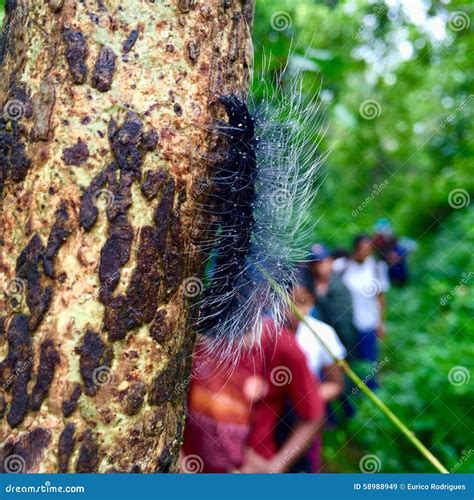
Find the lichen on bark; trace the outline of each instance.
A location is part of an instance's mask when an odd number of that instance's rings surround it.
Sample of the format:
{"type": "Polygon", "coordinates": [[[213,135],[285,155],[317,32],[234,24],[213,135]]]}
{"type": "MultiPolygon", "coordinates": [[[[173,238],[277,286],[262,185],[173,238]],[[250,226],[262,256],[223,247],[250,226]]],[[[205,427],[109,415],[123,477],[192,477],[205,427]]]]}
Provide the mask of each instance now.
{"type": "Polygon", "coordinates": [[[49,0],[45,2],[9,0],[0,43],[1,80],[0,99],[3,111],[0,121],[0,383],[0,468],[12,454],[22,456],[26,472],[131,472],[175,472],[184,419],[182,380],[187,376],[193,341],[182,280],[200,273],[202,255],[194,245],[198,214],[195,186],[210,177],[206,157],[213,144],[214,103],[221,94],[246,92],[251,60],[250,24],[254,5],[248,0],[175,0],[128,2],[117,0],[49,0]]]}

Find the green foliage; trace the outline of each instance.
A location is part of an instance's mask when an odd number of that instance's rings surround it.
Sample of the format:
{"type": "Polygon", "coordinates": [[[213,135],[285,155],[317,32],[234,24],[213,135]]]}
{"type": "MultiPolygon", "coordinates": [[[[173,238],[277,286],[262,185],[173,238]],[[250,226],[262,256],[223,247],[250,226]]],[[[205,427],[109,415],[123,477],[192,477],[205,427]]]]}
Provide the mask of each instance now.
{"type": "MultiPolygon", "coordinates": [[[[305,96],[321,101],[328,128],[320,149],[332,152],[325,164],[314,216],[313,238],[333,246],[348,245],[355,233],[370,230],[378,217],[389,218],[397,233],[415,238],[419,247],[412,260],[412,281],[408,288],[392,290],[388,296],[389,316],[382,357],[387,356],[390,362],[383,368],[381,397],[448,468],[460,472],[474,471],[474,453],[472,404],[474,400],[473,342],[474,282],[474,211],[466,207],[474,194],[473,153],[474,96],[469,72],[474,44],[474,4],[457,0],[424,2],[421,14],[402,7],[400,2],[390,9],[383,1],[257,0],[254,33],[256,74],[270,80],[284,71],[282,85],[288,90],[298,70],[303,79],[305,96]],[[450,383],[447,376],[456,365],[467,369],[471,382],[457,386],[450,383]]],[[[430,472],[434,469],[369,401],[358,397],[359,413],[347,426],[326,432],[325,455],[328,470],[358,472],[361,456],[374,453],[381,461],[383,472],[430,472]]],[[[260,82],[255,88],[257,95],[262,87],[260,82]]],[[[315,142],[321,132],[315,130],[315,142]]],[[[412,5],[423,2],[403,2],[412,5]]]]}
{"type": "Polygon", "coordinates": [[[447,197],[453,189],[462,188],[474,195],[474,178],[471,174],[473,145],[468,139],[473,134],[474,94],[469,86],[470,55],[474,49],[473,24],[459,31],[453,29],[449,16],[461,11],[472,18],[474,5],[467,2],[434,2],[428,11],[423,25],[415,24],[406,10],[399,6],[389,9],[384,2],[354,1],[317,2],[313,0],[274,0],[257,2],[254,35],[256,75],[265,68],[268,79],[288,67],[282,83],[288,86],[298,68],[303,68],[304,89],[309,98],[314,98],[319,90],[329,128],[321,149],[332,152],[324,168],[325,182],[321,184],[317,209],[319,215],[327,213],[329,221],[314,228],[314,236],[336,244],[346,243],[348,234],[370,228],[375,218],[389,215],[398,232],[415,237],[433,222],[432,215],[443,218],[452,211],[447,197]],[[388,185],[355,218],[353,212],[384,180],[388,185]],[[367,100],[375,101],[375,117],[367,120],[368,105],[367,100]],[[437,29],[429,28],[430,24],[442,26],[437,29]],[[436,40],[439,31],[443,40],[436,40]]]}
{"type": "MultiPolygon", "coordinates": [[[[388,324],[389,335],[384,342],[384,352],[389,361],[383,374],[380,396],[446,466],[456,472],[474,472],[474,439],[470,430],[474,424],[472,409],[473,397],[473,380],[467,380],[473,372],[474,346],[472,340],[474,304],[474,271],[474,258],[472,252],[466,252],[466,248],[474,248],[474,209],[452,217],[438,234],[424,241],[413,263],[414,272],[413,283],[406,289],[393,291],[389,297],[391,306],[388,324]],[[470,459],[461,460],[470,453],[470,459]]],[[[355,442],[363,453],[373,453],[380,458],[383,472],[431,472],[431,467],[396,429],[367,400],[360,403],[360,412],[348,428],[346,435],[336,436],[332,443],[355,436],[355,442]]]]}

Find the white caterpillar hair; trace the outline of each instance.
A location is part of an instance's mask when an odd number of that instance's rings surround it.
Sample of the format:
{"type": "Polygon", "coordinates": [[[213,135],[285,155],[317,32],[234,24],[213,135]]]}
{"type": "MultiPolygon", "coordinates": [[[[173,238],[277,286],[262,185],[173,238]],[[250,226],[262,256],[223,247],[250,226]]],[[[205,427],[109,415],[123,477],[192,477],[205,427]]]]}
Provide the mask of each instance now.
{"type": "Polygon", "coordinates": [[[241,349],[259,342],[264,316],[270,316],[277,326],[284,320],[289,285],[294,279],[295,262],[305,261],[307,254],[310,211],[317,192],[318,170],[325,157],[319,153],[319,141],[322,135],[322,115],[316,98],[308,99],[303,91],[302,78],[293,74],[292,82],[286,92],[281,84],[281,76],[270,85],[265,78],[260,78],[259,87],[263,96],[258,102],[233,95],[219,98],[228,116],[228,122],[218,124],[218,131],[225,136],[226,150],[221,158],[211,166],[211,178],[214,191],[202,208],[211,217],[212,235],[208,250],[209,257],[206,289],[196,305],[198,311],[196,325],[205,351],[226,359],[236,359],[241,349]]]}

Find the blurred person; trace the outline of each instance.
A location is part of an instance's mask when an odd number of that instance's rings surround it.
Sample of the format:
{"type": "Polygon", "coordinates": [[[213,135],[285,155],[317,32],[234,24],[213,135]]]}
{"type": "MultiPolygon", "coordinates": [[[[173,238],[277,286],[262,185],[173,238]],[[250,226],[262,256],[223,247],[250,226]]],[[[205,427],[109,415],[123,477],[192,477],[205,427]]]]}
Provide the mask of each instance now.
{"type": "Polygon", "coordinates": [[[293,287],[292,297],[296,307],[306,321],[297,322],[295,332],[298,344],[306,355],[309,366],[313,374],[321,379],[320,393],[326,403],[336,399],[343,392],[344,382],[342,371],[336,364],[332,356],[325,347],[326,346],[337,359],[344,359],[347,353],[334,328],[324,322],[314,318],[310,314],[314,301],[314,293],[303,284],[298,284],[293,287]],[[324,344],[317,339],[312,330],[314,330],[322,340],[324,344]]]}
{"type": "Polygon", "coordinates": [[[350,254],[346,249],[341,247],[338,247],[332,251],[331,255],[334,260],[336,260],[340,258],[348,257],[351,255],[350,254]]]}
{"type": "MultiPolygon", "coordinates": [[[[385,293],[389,288],[389,283],[387,265],[384,261],[377,261],[373,255],[373,244],[371,238],[364,233],[355,237],[353,243],[353,252],[350,258],[343,258],[334,263],[335,271],[340,273],[345,284],[348,288],[352,296],[353,312],[353,321],[357,331],[357,348],[356,355],[359,360],[374,363],[378,361],[378,346],[377,337],[384,336],[385,293]]],[[[371,380],[372,387],[376,387],[375,380],[371,380]]]]}
{"type": "MultiPolygon", "coordinates": [[[[308,365],[313,374],[320,379],[319,392],[326,405],[342,396],[344,388],[344,378],[342,370],[336,363],[333,357],[327,349],[338,359],[344,359],[347,353],[345,348],[332,327],[310,315],[315,299],[314,293],[307,285],[302,270],[300,270],[299,279],[291,288],[291,297],[300,314],[304,317],[305,321],[301,321],[293,312],[288,311],[287,316],[288,327],[294,334],[298,344],[306,355],[308,365]],[[312,330],[316,332],[325,345],[317,339],[312,330]]],[[[308,452],[292,467],[291,472],[319,472],[321,467],[322,431],[315,438],[308,452]]],[[[277,434],[279,440],[285,439],[289,429],[298,424],[298,418],[289,408],[285,408],[282,424],[278,427],[277,434]]]]}
{"type": "Polygon", "coordinates": [[[294,336],[287,328],[277,328],[271,318],[265,318],[260,343],[247,346],[238,356],[238,360],[223,364],[218,356],[209,355],[198,345],[195,350],[188,399],[188,413],[185,426],[184,439],[181,456],[181,468],[186,470],[187,457],[199,457],[201,472],[227,472],[260,473],[285,472],[305,453],[319,429],[324,415],[324,402],[319,390],[319,383],[308,368],[305,355],[298,345],[294,336]],[[275,430],[285,401],[290,401],[294,412],[298,415],[298,423],[280,446],[276,443],[275,430]]]}
{"type": "Polygon", "coordinates": [[[351,353],[356,344],[356,330],[353,323],[352,298],[350,293],[347,287],[344,283],[340,275],[333,270],[334,259],[326,247],[320,244],[316,244],[311,247],[309,259],[309,268],[311,273],[312,285],[308,290],[314,290],[315,298],[313,316],[334,328],[337,334],[349,353],[351,353]]]}
{"type": "Polygon", "coordinates": [[[388,271],[390,282],[397,286],[402,286],[406,284],[409,278],[408,271],[408,264],[407,259],[408,251],[398,240],[394,233],[390,223],[387,219],[379,219],[374,227],[374,235],[373,239],[374,247],[380,258],[386,262],[388,266],[388,271]]]}

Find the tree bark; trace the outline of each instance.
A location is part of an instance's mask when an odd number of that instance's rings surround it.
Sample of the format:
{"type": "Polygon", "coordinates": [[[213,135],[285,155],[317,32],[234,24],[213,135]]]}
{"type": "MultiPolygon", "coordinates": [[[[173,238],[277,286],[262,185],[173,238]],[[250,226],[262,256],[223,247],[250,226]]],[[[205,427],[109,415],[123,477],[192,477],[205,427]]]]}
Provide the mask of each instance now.
{"type": "Polygon", "coordinates": [[[193,341],[183,284],[201,272],[202,256],[193,242],[201,229],[197,199],[213,168],[206,159],[215,139],[212,127],[218,107],[213,104],[219,95],[246,92],[252,53],[250,32],[254,0],[9,0],[0,47],[2,67],[0,98],[4,111],[0,121],[0,292],[0,381],[0,470],[32,472],[175,472],[184,419],[183,402],[193,341]]]}

